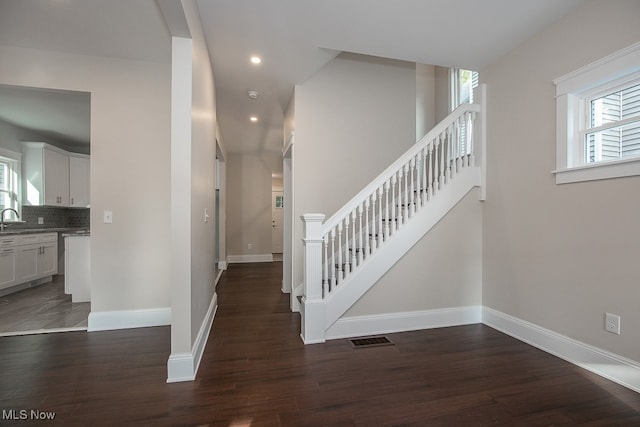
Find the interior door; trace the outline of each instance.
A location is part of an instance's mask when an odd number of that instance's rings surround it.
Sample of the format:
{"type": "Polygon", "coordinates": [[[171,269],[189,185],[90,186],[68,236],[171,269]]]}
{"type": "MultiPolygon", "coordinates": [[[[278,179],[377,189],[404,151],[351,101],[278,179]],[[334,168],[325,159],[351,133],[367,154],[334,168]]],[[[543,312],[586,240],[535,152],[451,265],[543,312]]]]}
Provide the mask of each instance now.
{"type": "Polygon", "coordinates": [[[283,253],[283,235],[284,205],[283,191],[273,191],[272,194],[272,253],[283,253]]]}

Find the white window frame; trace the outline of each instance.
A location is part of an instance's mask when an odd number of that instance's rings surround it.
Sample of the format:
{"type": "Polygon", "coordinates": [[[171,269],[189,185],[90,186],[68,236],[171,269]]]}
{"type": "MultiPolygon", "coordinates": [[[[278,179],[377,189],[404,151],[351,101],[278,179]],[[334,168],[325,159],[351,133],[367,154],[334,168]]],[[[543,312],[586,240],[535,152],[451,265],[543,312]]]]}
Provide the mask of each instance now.
{"type": "Polygon", "coordinates": [[[588,129],[588,102],[601,94],[625,86],[632,86],[634,81],[640,81],[640,43],[636,43],[613,54],[554,80],[556,88],[556,112],[557,116],[556,133],[556,170],[552,171],[556,179],[556,184],[561,184],[640,175],[640,157],[591,163],[585,163],[585,151],[584,136],[588,129]]]}
{"type": "MultiPolygon", "coordinates": [[[[13,205],[7,206],[17,210],[20,217],[22,216],[22,209],[21,211],[22,203],[21,196],[22,178],[21,176],[22,172],[21,168],[22,154],[11,151],[6,149],[0,148],[0,160],[9,165],[10,172],[16,178],[11,180],[11,190],[13,194],[13,205]]],[[[8,223],[20,221],[19,218],[15,218],[13,213],[5,213],[5,222],[8,223]]]]}
{"type": "MultiPolygon", "coordinates": [[[[462,90],[462,86],[460,84],[460,71],[468,71],[477,76],[478,75],[477,71],[470,70],[457,68],[449,68],[449,111],[451,112],[455,110],[461,103],[460,99],[462,90]]],[[[473,87],[473,76],[469,84],[470,84],[469,92],[470,98],[468,101],[470,104],[474,102],[473,96],[473,92],[477,85],[473,87]]]]}

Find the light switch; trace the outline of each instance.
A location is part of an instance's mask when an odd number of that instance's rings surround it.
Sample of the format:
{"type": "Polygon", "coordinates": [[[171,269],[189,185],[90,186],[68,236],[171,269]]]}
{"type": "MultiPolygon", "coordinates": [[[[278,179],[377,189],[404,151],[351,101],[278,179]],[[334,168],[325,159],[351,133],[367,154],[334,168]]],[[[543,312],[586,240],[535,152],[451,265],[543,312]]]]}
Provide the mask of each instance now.
{"type": "Polygon", "coordinates": [[[113,221],[113,216],[112,211],[104,211],[104,218],[103,222],[106,224],[111,224],[113,221]]]}

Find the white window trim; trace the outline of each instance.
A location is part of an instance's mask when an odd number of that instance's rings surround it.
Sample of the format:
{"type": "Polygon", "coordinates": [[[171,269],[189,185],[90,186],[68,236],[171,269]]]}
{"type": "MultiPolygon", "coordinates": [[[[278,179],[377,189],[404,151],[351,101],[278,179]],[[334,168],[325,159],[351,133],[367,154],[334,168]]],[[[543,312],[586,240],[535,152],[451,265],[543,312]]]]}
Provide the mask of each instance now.
{"type": "MultiPolygon", "coordinates": [[[[14,168],[16,169],[18,178],[16,191],[17,197],[17,203],[16,210],[18,211],[18,215],[22,216],[22,199],[21,201],[22,175],[21,165],[22,159],[22,153],[14,152],[0,147],[0,157],[7,158],[14,162],[14,168]]],[[[21,220],[17,220],[6,219],[4,223],[22,222],[21,220]]]]}
{"type": "Polygon", "coordinates": [[[579,69],[553,80],[556,87],[556,112],[557,116],[556,133],[556,170],[552,171],[556,178],[556,184],[560,184],[640,175],[640,158],[625,159],[613,161],[584,164],[584,145],[580,136],[585,126],[584,101],[596,93],[640,79],[640,42],[639,42],[579,69]]]}

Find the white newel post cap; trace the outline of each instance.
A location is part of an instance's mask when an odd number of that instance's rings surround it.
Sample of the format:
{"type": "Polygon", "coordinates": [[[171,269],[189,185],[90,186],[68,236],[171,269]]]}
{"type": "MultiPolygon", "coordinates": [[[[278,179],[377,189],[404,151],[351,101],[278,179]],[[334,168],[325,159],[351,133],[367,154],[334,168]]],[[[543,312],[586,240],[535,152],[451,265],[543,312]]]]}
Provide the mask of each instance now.
{"type": "Polygon", "coordinates": [[[303,222],[304,226],[304,239],[322,239],[322,224],[325,218],[325,214],[313,213],[305,214],[300,217],[303,222]]]}

